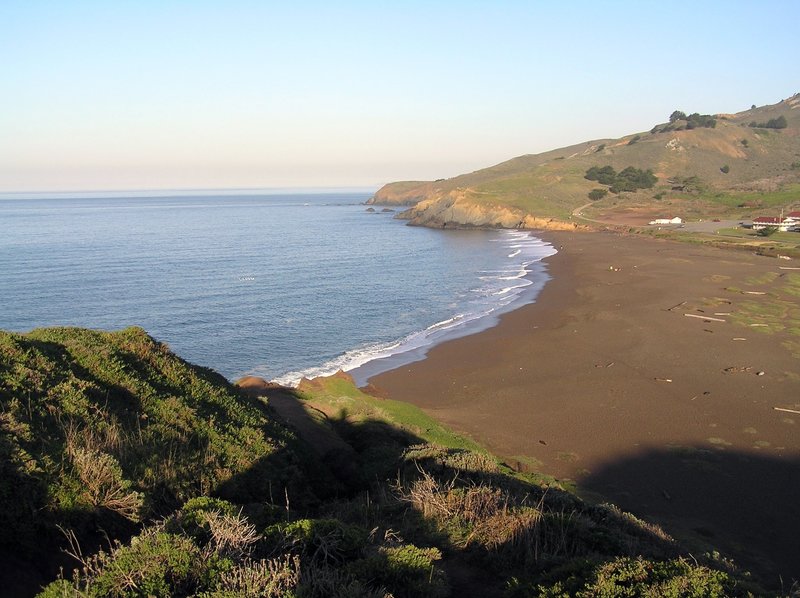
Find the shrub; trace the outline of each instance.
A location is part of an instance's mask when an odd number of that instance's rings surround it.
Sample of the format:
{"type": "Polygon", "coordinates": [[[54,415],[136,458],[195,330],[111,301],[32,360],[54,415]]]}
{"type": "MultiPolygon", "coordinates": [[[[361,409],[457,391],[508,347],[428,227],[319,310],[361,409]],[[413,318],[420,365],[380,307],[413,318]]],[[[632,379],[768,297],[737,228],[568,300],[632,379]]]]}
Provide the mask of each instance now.
{"type": "Polygon", "coordinates": [[[627,144],[628,145],[632,145],[636,143],[641,140],[641,135],[636,134],[633,138],[631,138],[627,144]]]}
{"type": "Polygon", "coordinates": [[[678,120],[686,120],[686,115],[683,111],[676,110],[670,115],[669,119],[669,123],[673,123],[678,120]]]}
{"type": "Polygon", "coordinates": [[[715,128],[717,123],[716,118],[711,115],[702,115],[698,113],[693,113],[687,116],[684,112],[676,110],[670,116],[669,121],[671,125],[680,120],[686,120],[686,129],[703,128],[715,128]]]}
{"type": "Polygon", "coordinates": [[[206,581],[211,570],[227,569],[231,564],[214,558],[202,558],[199,549],[188,537],[167,533],[157,528],[151,528],[131,540],[128,546],[118,546],[109,553],[102,551],[94,556],[82,559],[83,568],[75,573],[72,582],[60,579],[47,586],[41,595],[49,598],[59,596],[107,596],[124,597],[145,596],[166,597],[191,594],[206,581]]]}
{"type": "Polygon", "coordinates": [[[756,121],[752,121],[748,126],[756,128],[779,129],[787,128],[788,123],[785,117],[783,115],[769,120],[765,123],[757,123],[756,121]]]}
{"type": "Polygon", "coordinates": [[[658,180],[650,169],[645,171],[632,167],[628,167],[619,173],[610,188],[611,193],[617,193],[625,191],[635,191],[639,189],[652,188],[658,180]]]}
{"type": "Polygon", "coordinates": [[[598,566],[585,578],[581,579],[576,575],[572,579],[549,586],[538,586],[534,595],[550,598],[573,596],[583,597],[606,596],[627,596],[662,597],[667,598],[747,595],[744,591],[737,588],[735,582],[726,573],[695,564],[691,564],[682,558],[675,559],[664,562],[655,562],[640,558],[620,558],[598,566]]]}
{"type": "Polygon", "coordinates": [[[720,171],[725,174],[727,174],[730,172],[730,168],[729,165],[726,164],[720,168],[720,171]]]}
{"type": "Polygon", "coordinates": [[[183,530],[193,537],[204,537],[209,531],[207,523],[207,514],[213,512],[231,516],[236,514],[237,510],[232,504],[224,500],[204,496],[191,499],[185,503],[178,513],[177,520],[183,530]]]}
{"type": "Polygon", "coordinates": [[[584,178],[595,181],[605,185],[609,185],[611,193],[618,193],[624,191],[634,191],[645,188],[652,188],[657,181],[657,177],[653,174],[652,170],[642,170],[630,166],[618,173],[610,166],[599,167],[595,166],[587,170],[584,178]]]}
{"type": "Polygon", "coordinates": [[[368,535],[365,529],[355,526],[346,524],[334,519],[302,519],[295,522],[276,524],[267,528],[264,535],[266,542],[273,547],[274,551],[281,553],[289,552],[299,556],[305,562],[320,564],[340,563],[358,557],[367,544],[368,535]]]}
{"type": "Polygon", "coordinates": [[[586,171],[585,178],[589,180],[596,181],[602,184],[609,185],[613,184],[616,179],[617,173],[610,165],[602,167],[593,166],[586,171]]]}
{"type": "Polygon", "coordinates": [[[786,118],[782,115],[776,118],[771,119],[765,124],[765,128],[780,129],[786,128],[788,125],[786,118]]]}
{"type": "Polygon", "coordinates": [[[391,588],[391,595],[398,597],[426,597],[437,598],[449,595],[449,590],[444,573],[435,567],[434,562],[441,559],[441,552],[435,548],[420,548],[411,544],[406,544],[401,546],[380,548],[377,553],[352,565],[351,570],[358,578],[370,580],[372,584],[391,588]]]}
{"type": "Polygon", "coordinates": [[[588,198],[593,201],[599,200],[603,198],[608,194],[608,190],[601,188],[596,188],[591,190],[588,194],[588,198]]]}

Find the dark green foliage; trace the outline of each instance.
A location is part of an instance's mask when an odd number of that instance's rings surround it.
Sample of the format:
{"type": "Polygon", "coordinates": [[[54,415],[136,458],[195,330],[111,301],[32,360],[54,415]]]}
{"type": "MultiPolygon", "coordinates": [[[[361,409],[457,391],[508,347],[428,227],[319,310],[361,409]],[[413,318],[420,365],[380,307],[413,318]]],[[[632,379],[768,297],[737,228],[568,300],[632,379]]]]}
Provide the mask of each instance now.
{"type": "Polygon", "coordinates": [[[793,162],[790,167],[792,170],[796,170],[800,169],[800,161],[795,161],[797,162],[793,162]]]}
{"type": "Polygon", "coordinates": [[[720,168],[720,171],[725,174],[727,174],[730,172],[730,168],[729,165],[726,164],[720,168]]]}
{"type": "Polygon", "coordinates": [[[696,598],[715,596],[744,596],[749,595],[728,574],[689,562],[682,558],[659,563],[641,558],[621,558],[597,566],[589,571],[578,571],[566,581],[553,584],[526,588],[520,584],[512,585],[513,591],[512,596],[535,596],[545,598],[565,598],[574,596],[582,598],[605,596],[611,597],[696,598]]]}
{"type": "Polygon", "coordinates": [[[601,188],[596,188],[591,190],[588,194],[588,198],[593,201],[600,200],[608,194],[608,190],[601,188]]]}
{"type": "Polygon", "coordinates": [[[615,182],[611,185],[610,190],[613,194],[625,191],[635,191],[639,189],[643,189],[652,188],[658,180],[650,169],[646,171],[632,167],[627,167],[617,175],[615,182]]]}
{"type": "Polygon", "coordinates": [[[768,120],[765,126],[767,128],[778,129],[782,129],[788,127],[787,119],[782,115],[776,118],[768,120]]]}
{"type": "Polygon", "coordinates": [[[441,558],[441,552],[435,548],[420,548],[409,544],[403,546],[382,548],[368,558],[356,563],[351,568],[359,578],[373,580],[376,586],[392,588],[392,595],[398,598],[420,596],[436,598],[449,596],[449,590],[444,573],[433,564],[441,558]]]}
{"type": "MultiPolygon", "coordinates": [[[[612,507],[592,505],[533,475],[515,473],[488,454],[427,444],[388,421],[356,423],[342,416],[333,427],[369,474],[369,481],[342,476],[332,486],[343,491],[336,497],[324,494],[299,461],[281,460],[283,479],[270,469],[281,453],[304,450],[269,421],[269,412],[242,398],[219,376],[184,363],[137,328],[111,334],[58,329],[29,335],[0,335],[0,397],[4,402],[0,425],[5,470],[12,481],[0,487],[22,505],[3,505],[14,516],[42,506],[40,525],[67,521],[65,504],[92,514],[96,508],[83,495],[88,482],[76,473],[83,458],[108,477],[109,484],[134,500],[143,495],[141,510],[145,516],[168,516],[130,531],[131,539],[99,552],[97,545],[76,549],[80,566],[46,587],[41,596],[98,596],[351,597],[375,598],[389,594],[401,598],[450,596],[446,569],[472,576],[471,595],[497,595],[511,578],[510,595],[601,595],[607,589],[637,592],[685,590],[729,590],[727,573],[715,572],[704,563],[683,568],[680,547],[662,531],[612,507]],[[153,487],[137,468],[140,461],[158,465],[158,451],[174,462],[153,476],[179,469],[153,487]],[[217,497],[203,495],[182,476],[196,476],[203,466],[212,467],[217,497]],[[181,492],[189,499],[173,514],[155,510],[154,493],[160,490],[173,497],[181,492]],[[172,444],[162,447],[157,439],[164,436],[193,446],[193,435],[207,438],[205,453],[191,455],[172,444]],[[233,464],[258,448],[246,471],[236,471],[233,464]],[[298,501],[303,492],[325,499],[298,501]],[[281,507],[273,505],[271,479],[281,507]],[[260,434],[239,435],[248,426],[260,434]]],[[[599,178],[612,175],[614,183],[638,180],[649,172],[628,168],[617,174],[609,165],[593,172],[599,178]]],[[[318,474],[327,485],[333,473],[318,474]]],[[[4,523],[16,525],[9,515],[4,523]]]]}
{"type": "Polygon", "coordinates": [[[606,145],[605,143],[601,144],[600,144],[595,151],[595,153],[597,153],[602,151],[605,149],[606,145]]]}
{"type": "Polygon", "coordinates": [[[368,532],[357,526],[345,524],[335,519],[302,519],[294,522],[277,524],[267,528],[264,534],[265,542],[273,547],[273,551],[282,552],[289,552],[300,557],[303,562],[311,562],[319,564],[331,564],[352,560],[362,554],[367,544],[368,532]]]}
{"type": "Polygon", "coordinates": [[[773,235],[778,232],[778,226],[766,226],[756,231],[756,235],[763,237],[769,237],[773,235]]]}
{"type": "Polygon", "coordinates": [[[585,175],[585,179],[596,181],[602,184],[611,186],[609,190],[613,193],[619,193],[625,191],[633,192],[639,189],[652,188],[658,180],[653,173],[651,169],[643,170],[632,167],[627,167],[618,174],[611,166],[597,167],[595,166],[588,169],[585,175]]]}
{"type": "Polygon", "coordinates": [[[749,141],[746,139],[742,139],[741,141],[742,147],[743,145],[746,149],[749,145],[749,141]]]}
{"type": "Polygon", "coordinates": [[[193,578],[198,572],[195,568],[200,560],[199,548],[188,538],[167,533],[154,533],[139,537],[135,543],[121,548],[116,552],[113,567],[105,567],[95,580],[93,594],[101,596],[157,596],[166,598],[178,594],[185,594],[197,584],[193,578]]]}
{"type": "Polygon", "coordinates": [[[676,110],[670,115],[669,119],[669,123],[673,123],[678,120],[686,120],[686,115],[683,111],[676,110]]]}
{"type": "Polygon", "coordinates": [[[698,113],[693,113],[687,116],[684,112],[676,110],[670,115],[669,122],[670,124],[660,129],[660,132],[675,130],[681,130],[674,124],[678,121],[686,121],[685,129],[706,128],[715,128],[717,123],[716,118],[711,115],[702,115],[698,113]]]}
{"type": "Polygon", "coordinates": [[[710,115],[702,115],[698,113],[693,113],[686,118],[687,123],[686,126],[687,129],[704,128],[715,128],[717,123],[717,119],[710,115]]]}
{"type": "Polygon", "coordinates": [[[782,115],[778,117],[770,119],[765,123],[757,123],[756,121],[752,121],[748,126],[756,128],[779,129],[785,129],[788,125],[787,119],[782,115]]]}
{"type": "Polygon", "coordinates": [[[617,174],[615,170],[610,165],[608,166],[600,167],[594,166],[588,169],[585,175],[586,179],[598,182],[605,185],[610,185],[615,182],[617,174]]]}
{"type": "MultiPolygon", "coordinates": [[[[184,362],[137,327],[111,333],[67,328],[39,329],[24,335],[0,332],[0,526],[0,549],[41,554],[49,549],[57,554],[62,538],[55,525],[73,530],[81,540],[99,526],[113,537],[129,535],[138,521],[167,514],[185,500],[220,490],[224,486],[249,487],[262,498],[274,480],[277,492],[283,492],[274,453],[291,437],[268,419],[265,407],[240,396],[220,375],[184,362]]],[[[289,474],[301,481],[301,471],[295,470],[289,474]]]]}
{"type": "Polygon", "coordinates": [[[635,144],[639,141],[641,140],[641,135],[636,134],[633,138],[631,138],[627,144],[627,145],[631,145],[635,144]]]}

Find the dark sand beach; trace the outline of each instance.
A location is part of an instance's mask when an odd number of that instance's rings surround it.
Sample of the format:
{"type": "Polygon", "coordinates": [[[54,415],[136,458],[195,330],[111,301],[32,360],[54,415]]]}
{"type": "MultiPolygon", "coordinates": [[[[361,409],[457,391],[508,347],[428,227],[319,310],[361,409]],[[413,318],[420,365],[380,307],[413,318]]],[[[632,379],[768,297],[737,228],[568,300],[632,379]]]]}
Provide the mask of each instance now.
{"type": "Polygon", "coordinates": [[[381,394],[420,406],[436,418],[479,441],[512,465],[537,470],[575,483],[581,495],[606,500],[660,525],[699,552],[713,545],[745,567],[763,574],[771,584],[800,577],[800,416],[800,372],[800,299],[793,278],[800,275],[796,261],[762,257],[755,254],[609,233],[548,233],[542,235],[561,251],[547,261],[552,278],[535,303],[503,316],[498,326],[476,335],[447,342],[432,349],[425,360],[373,377],[370,382],[381,394]]]}

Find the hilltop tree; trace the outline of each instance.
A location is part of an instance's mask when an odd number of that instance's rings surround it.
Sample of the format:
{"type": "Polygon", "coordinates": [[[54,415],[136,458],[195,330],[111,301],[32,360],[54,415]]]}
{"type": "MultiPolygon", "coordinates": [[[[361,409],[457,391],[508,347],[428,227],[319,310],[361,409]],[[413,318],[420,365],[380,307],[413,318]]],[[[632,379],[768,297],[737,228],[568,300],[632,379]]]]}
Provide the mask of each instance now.
{"type": "Polygon", "coordinates": [[[685,113],[681,111],[677,110],[676,110],[670,115],[669,120],[669,122],[672,123],[676,122],[678,120],[686,120],[687,117],[685,113]]]}

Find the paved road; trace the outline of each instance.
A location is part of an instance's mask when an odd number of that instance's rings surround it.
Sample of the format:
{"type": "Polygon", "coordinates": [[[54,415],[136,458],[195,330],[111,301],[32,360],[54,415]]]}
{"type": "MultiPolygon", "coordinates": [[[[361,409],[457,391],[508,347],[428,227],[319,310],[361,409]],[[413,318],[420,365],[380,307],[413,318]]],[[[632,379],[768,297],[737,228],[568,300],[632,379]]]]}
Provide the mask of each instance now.
{"type": "MultiPolygon", "coordinates": [[[[734,228],[738,227],[741,220],[723,220],[716,222],[709,220],[705,220],[697,222],[688,222],[682,225],[684,230],[691,232],[714,233],[720,229],[729,228],[734,228]]],[[[750,223],[749,221],[743,221],[745,222],[750,223]]]]}

